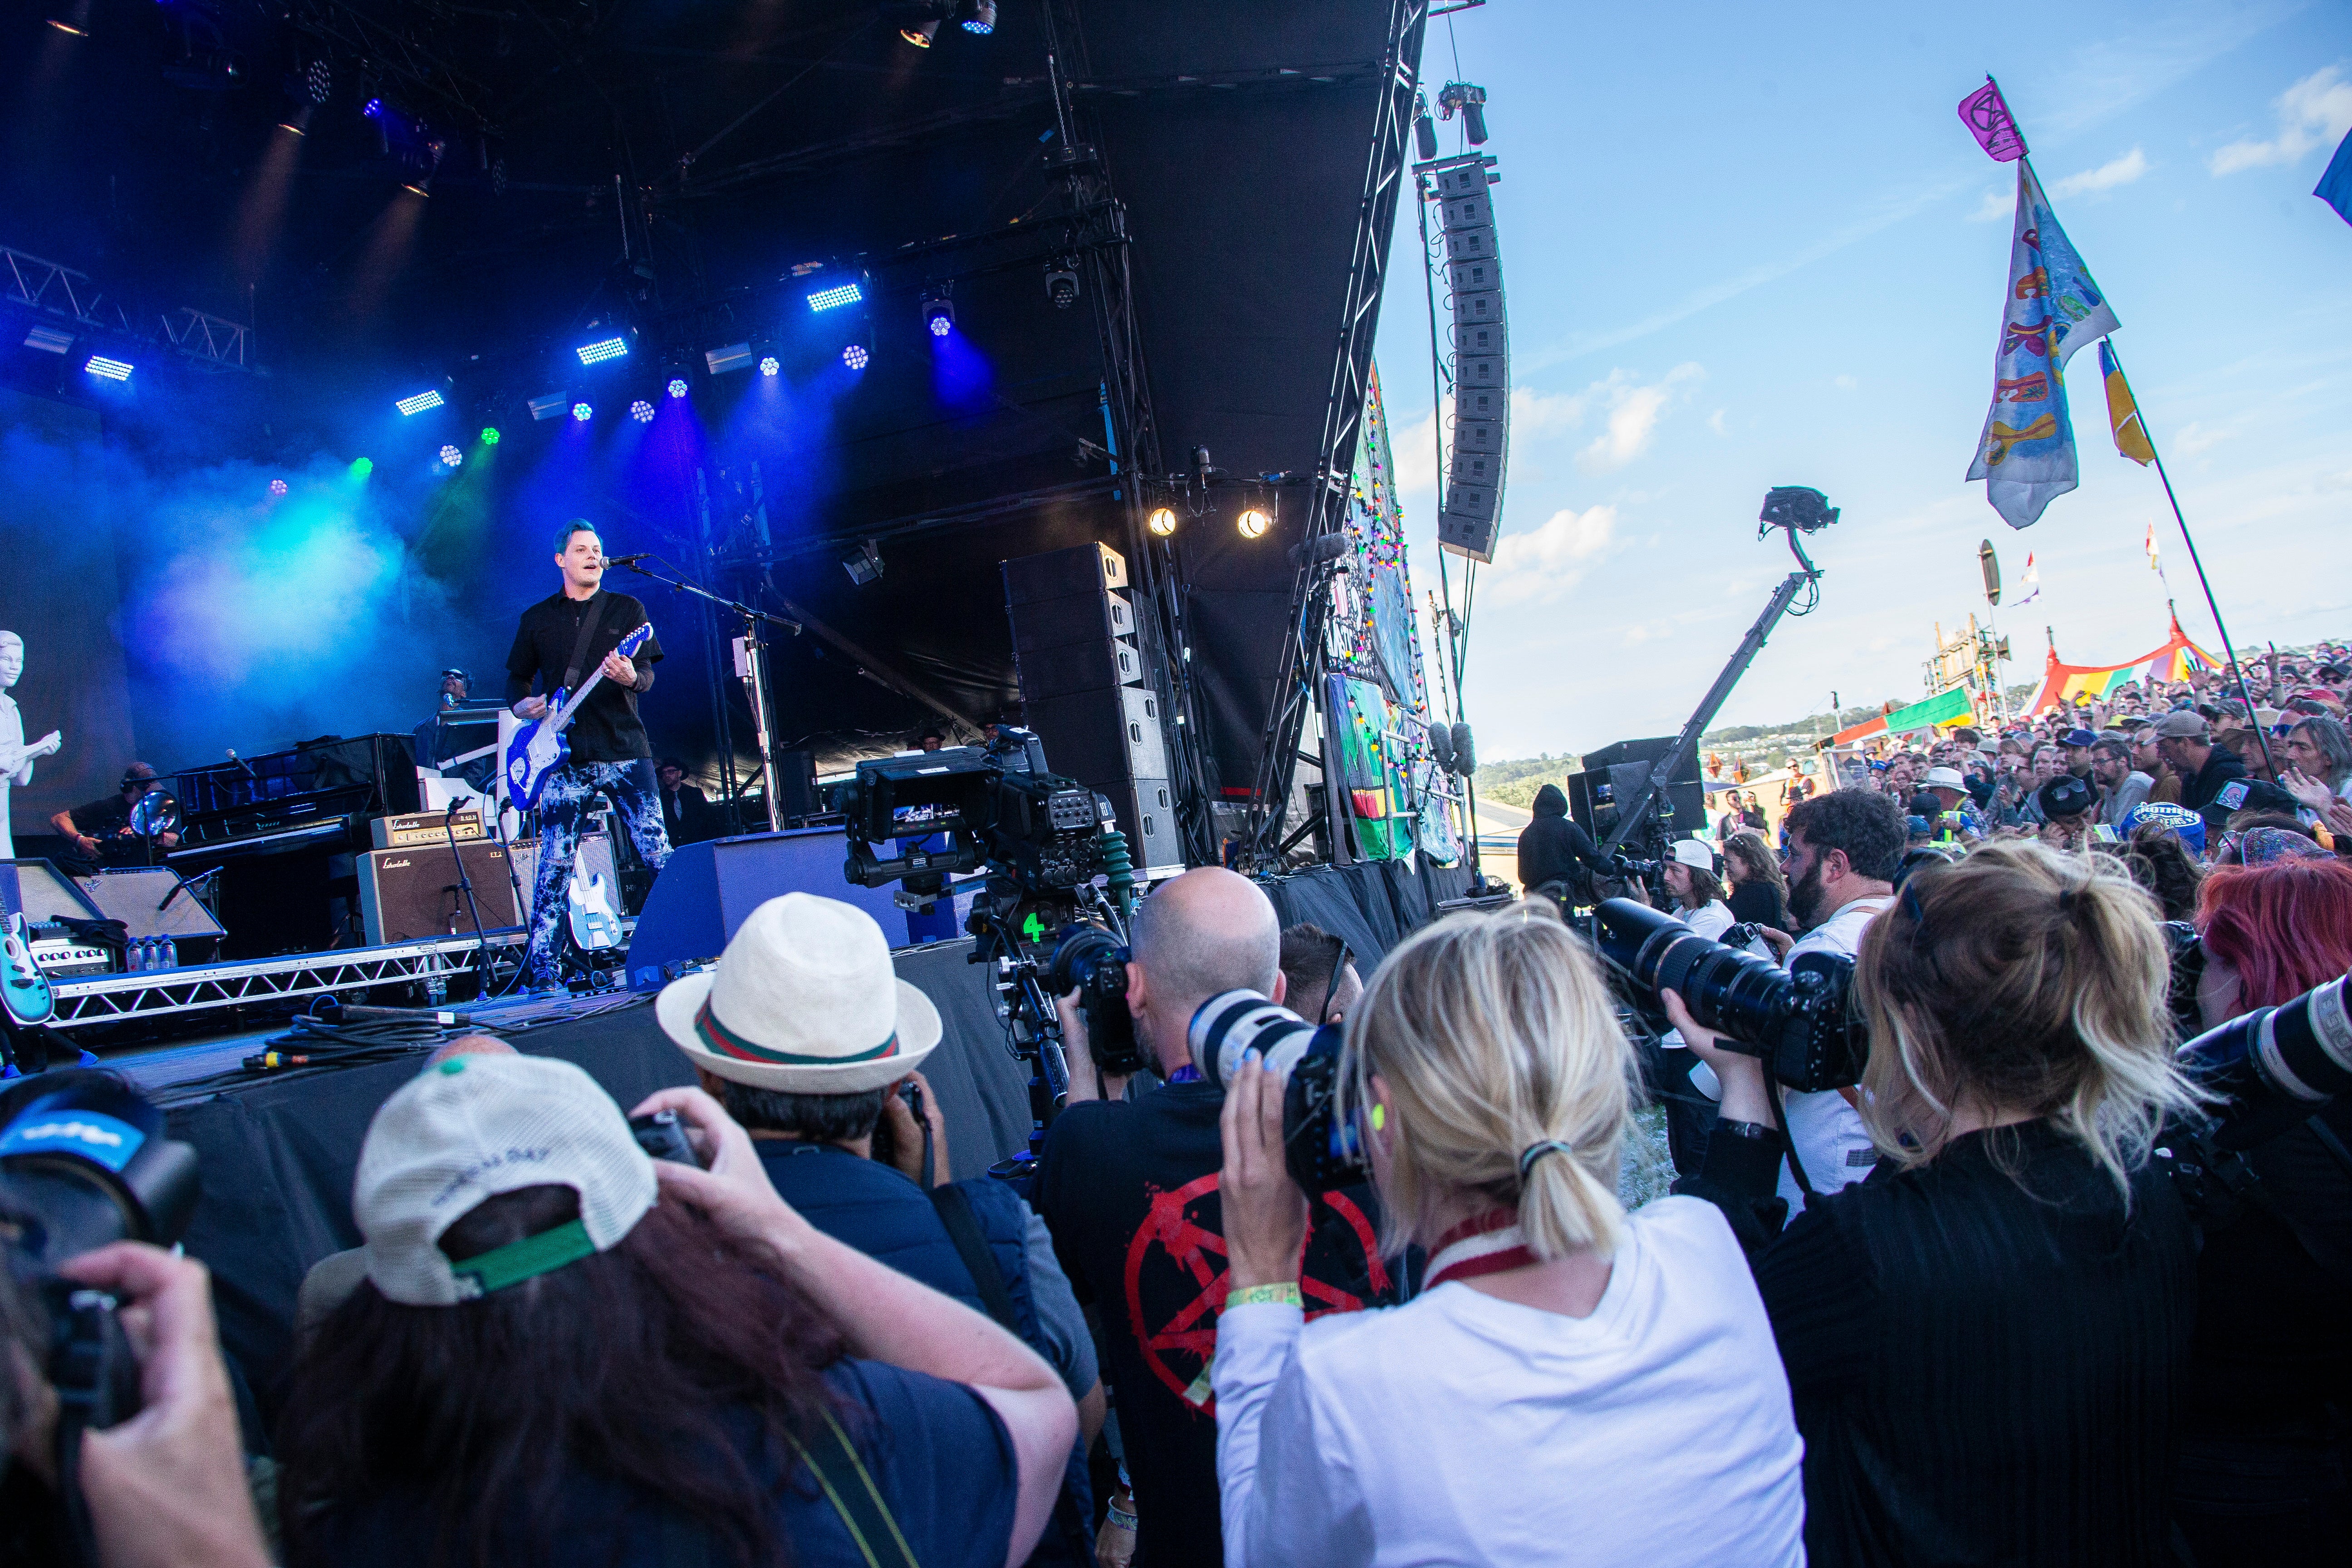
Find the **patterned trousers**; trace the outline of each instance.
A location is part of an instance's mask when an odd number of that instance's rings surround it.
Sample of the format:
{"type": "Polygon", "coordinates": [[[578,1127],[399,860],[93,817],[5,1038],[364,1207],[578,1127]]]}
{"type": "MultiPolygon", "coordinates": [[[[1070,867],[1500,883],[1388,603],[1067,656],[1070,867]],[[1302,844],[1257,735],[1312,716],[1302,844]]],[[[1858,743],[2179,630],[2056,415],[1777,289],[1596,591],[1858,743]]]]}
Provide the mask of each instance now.
{"type": "Polygon", "coordinates": [[[657,873],[670,855],[652,761],[646,758],[623,763],[574,761],[549,774],[537,810],[539,835],[524,983],[534,989],[555,985],[560,980],[556,953],[559,931],[566,915],[568,891],[583,825],[598,794],[611,800],[640,858],[657,873]]]}

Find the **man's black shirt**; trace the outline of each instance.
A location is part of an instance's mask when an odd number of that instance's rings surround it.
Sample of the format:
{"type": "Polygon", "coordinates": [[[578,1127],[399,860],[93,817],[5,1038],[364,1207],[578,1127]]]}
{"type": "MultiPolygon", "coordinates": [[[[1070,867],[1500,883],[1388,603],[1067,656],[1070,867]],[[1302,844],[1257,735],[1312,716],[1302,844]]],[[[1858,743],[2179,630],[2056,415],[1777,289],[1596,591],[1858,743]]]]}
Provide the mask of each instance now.
{"type": "Polygon", "coordinates": [[[1532,889],[1558,880],[1577,888],[1581,882],[1580,868],[1595,872],[1606,871],[1610,865],[1588,833],[1569,816],[1567,798],[1557,785],[1546,784],[1538,792],[1532,808],[1533,820],[1520,834],[1517,849],[1518,871],[1523,887],[1532,889]]]}
{"type": "MultiPolygon", "coordinates": [[[[544,695],[551,696],[561,685],[583,618],[603,612],[603,618],[579,668],[583,682],[629,632],[648,619],[639,600],[601,589],[589,600],[573,600],[560,592],[524,611],[507,663],[509,704],[530,695],[535,676],[544,695]]],[[[573,759],[582,762],[620,762],[651,757],[651,747],[637,710],[637,694],[652,688],[653,666],[664,657],[657,636],[648,639],[633,658],[639,682],[634,690],[608,679],[596,686],[567,731],[573,759]]]]}
{"type": "Polygon", "coordinates": [[[145,844],[137,836],[121,834],[130,822],[132,804],[119,793],[70,809],[69,816],[77,831],[99,841],[100,847],[96,858],[83,856],[78,845],[68,839],[56,860],[72,875],[92,874],[100,865],[116,866],[140,863],[145,859],[145,844]]]}

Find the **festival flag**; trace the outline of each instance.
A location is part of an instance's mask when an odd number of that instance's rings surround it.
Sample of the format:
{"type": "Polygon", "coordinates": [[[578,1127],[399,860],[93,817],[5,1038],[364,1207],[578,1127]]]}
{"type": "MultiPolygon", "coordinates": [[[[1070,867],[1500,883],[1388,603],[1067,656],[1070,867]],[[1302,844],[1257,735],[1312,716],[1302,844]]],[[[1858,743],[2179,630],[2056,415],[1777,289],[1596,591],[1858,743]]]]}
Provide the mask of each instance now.
{"type": "Polygon", "coordinates": [[[2352,223],[2352,132],[2348,132],[2333,156],[2314,195],[2326,203],[2348,223],[2352,223]]]}
{"type": "Polygon", "coordinates": [[[1986,86],[1962,100],[1958,112],[1989,156],[1999,162],[2021,160],[2026,150],[2021,135],[1993,79],[1988,75],[1986,86]]]}
{"type": "Polygon", "coordinates": [[[2112,434],[2120,454],[2146,467],[2156,456],[2128,384],[2106,340],[2103,338],[2098,347],[2112,434]]]}
{"type": "Polygon", "coordinates": [[[2038,596],[2040,586],[2037,568],[2034,555],[2031,552],[2019,585],[2026,590],[2022,596],[2016,600],[2011,608],[2021,607],[2032,602],[2038,596]]]}
{"type": "Polygon", "coordinates": [[[2071,353],[2120,324],[2053,215],[2029,161],[2021,156],[2008,294],[1996,356],[1996,389],[1967,479],[1986,479],[1988,500],[2013,528],[2031,526],[2053,498],[2078,487],[2078,464],[2062,374],[2071,353]]]}

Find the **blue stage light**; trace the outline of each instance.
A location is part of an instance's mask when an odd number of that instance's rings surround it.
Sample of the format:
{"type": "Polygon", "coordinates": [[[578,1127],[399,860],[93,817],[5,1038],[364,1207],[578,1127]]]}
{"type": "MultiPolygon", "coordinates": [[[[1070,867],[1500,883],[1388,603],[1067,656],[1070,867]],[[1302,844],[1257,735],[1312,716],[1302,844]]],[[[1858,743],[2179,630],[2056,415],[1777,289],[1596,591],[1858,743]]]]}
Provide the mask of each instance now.
{"type": "Polygon", "coordinates": [[[863,345],[853,343],[844,349],[842,356],[843,363],[851,370],[864,370],[869,362],[869,353],[863,345]]]}
{"type": "Polygon", "coordinates": [[[572,416],[576,421],[586,422],[593,416],[593,409],[588,402],[576,402],[572,407],[572,416]]]}
{"type": "Polygon", "coordinates": [[[971,34],[983,36],[992,34],[995,26],[997,6],[996,0],[974,0],[972,14],[961,23],[962,29],[971,34]]]}
{"type": "Polygon", "coordinates": [[[651,403],[644,399],[636,399],[631,404],[629,412],[634,419],[640,423],[648,423],[654,418],[655,411],[651,403]]]}
{"type": "Polygon", "coordinates": [[[289,487],[287,481],[281,479],[269,480],[268,490],[272,496],[282,497],[289,493],[289,487]]]}
{"type": "Polygon", "coordinates": [[[688,395],[688,384],[682,378],[673,378],[667,384],[667,395],[674,399],[683,398],[688,395]]]}
{"type": "Polygon", "coordinates": [[[774,377],[780,373],[780,362],[774,355],[768,355],[760,360],[759,370],[763,376],[774,377]]]}
{"type": "Polygon", "coordinates": [[[398,400],[395,405],[399,413],[404,416],[444,405],[446,400],[441,392],[436,389],[429,390],[398,400]]]}
{"type": "Polygon", "coordinates": [[[927,289],[921,301],[921,314],[929,333],[936,338],[945,338],[955,325],[955,313],[949,285],[942,283],[927,289]]]}
{"type": "Polygon", "coordinates": [[[134,368],[131,363],[101,355],[93,354],[86,362],[84,368],[88,374],[116,382],[126,382],[133,373],[134,368]]]}
{"type": "Polygon", "coordinates": [[[383,100],[379,98],[371,98],[364,104],[362,111],[364,116],[371,118],[381,118],[384,110],[383,100]]]}
{"type": "Polygon", "coordinates": [[[862,288],[856,282],[849,282],[812,292],[805,297],[812,312],[819,312],[858,302],[863,299],[862,288]]]}
{"type": "Polygon", "coordinates": [[[574,351],[583,365],[592,365],[627,356],[631,350],[626,338],[616,336],[580,346],[574,351]]]}
{"type": "Polygon", "coordinates": [[[945,338],[953,328],[952,319],[943,315],[935,315],[929,319],[929,330],[931,335],[937,338],[945,338]]]}
{"type": "Polygon", "coordinates": [[[464,459],[462,451],[453,444],[445,444],[439,450],[439,459],[443,465],[454,469],[461,466],[464,459]]]}

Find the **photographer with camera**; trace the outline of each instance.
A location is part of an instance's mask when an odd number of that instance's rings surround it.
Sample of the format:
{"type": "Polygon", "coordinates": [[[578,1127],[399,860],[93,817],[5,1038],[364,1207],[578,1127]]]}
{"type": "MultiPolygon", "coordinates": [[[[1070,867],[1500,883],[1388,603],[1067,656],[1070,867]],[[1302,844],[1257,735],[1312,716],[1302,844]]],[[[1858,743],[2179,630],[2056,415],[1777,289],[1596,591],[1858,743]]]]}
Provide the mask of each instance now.
{"type": "Polygon", "coordinates": [[[616,1105],[579,1068],[549,1058],[491,1054],[448,1059],[395,1091],[371,1122],[354,1184],[353,1211],[368,1247],[368,1279],[301,1345],[280,1430],[282,1525],[290,1565],[577,1561],[620,1564],[791,1559],[798,1564],[1020,1564],[1047,1521],[1076,1427],[1070,1398],[1049,1366],[987,1319],[822,1233],[776,1196],[750,1137],[699,1089],[663,1089],[637,1109],[683,1121],[699,1165],[649,1159],[616,1105]]]}
{"type": "Polygon", "coordinates": [[[1722,1079],[1724,1100],[1703,1176],[1685,1189],[1719,1203],[1748,1250],[1788,1374],[1805,1452],[1806,1549],[1825,1568],[1907,1561],[2141,1565],[2164,1559],[2167,1472],[2194,1309],[2195,1237],[2166,1171],[2149,1157],[2158,1125],[2196,1100],[2171,1058],[2168,946],[2152,902],[2112,857],[2061,855],[2032,844],[2001,843],[1907,879],[1901,898],[1862,933],[1853,987],[1869,1036],[1860,1109],[1886,1163],[1867,1182],[1817,1200],[1784,1226],[1772,1187],[1781,1143],[1760,1059],[1727,1048],[1670,993],[1667,1014],[1722,1079]]]}
{"type": "Polygon", "coordinates": [[[1285,1109],[1307,1065],[1278,1074],[1255,1046],[1233,1047],[1223,1128],[1230,1273],[1213,1373],[1228,1563],[1574,1562],[1635,1568],[1803,1562],[1801,1449],[1767,1320],[1722,1216],[1701,1203],[1670,1196],[1628,1217],[1613,1191],[1632,1113],[1633,1056],[1596,962],[1543,901],[1443,920],[1409,938],[1379,967],[1338,1051],[1336,1122],[1360,1139],[1383,1203],[1385,1251],[1430,1250],[1425,1287],[1407,1306],[1305,1322],[1298,1262],[1309,1214],[1285,1109]]]}
{"type": "MultiPolygon", "coordinates": [[[[1157,886],[1134,911],[1125,1002],[1140,1044],[1164,1083],[1131,1101],[1119,1098],[1126,1080],[1099,1084],[1084,1018],[1073,996],[1062,999],[1062,1027],[1071,1071],[1068,1106],[1049,1128],[1033,1192],[1073,1282],[1099,1310],[1144,1555],[1158,1564],[1213,1565],[1220,1560],[1215,1428],[1206,1371],[1215,1342],[1226,1252],[1218,1188],[1223,1156],[1218,1124],[1224,1094],[1194,1060],[1186,1032],[1204,1001],[1236,989],[1283,999],[1280,924],[1272,903],[1255,884],[1223,868],[1199,868],[1157,886]]],[[[1345,1310],[1392,1294],[1372,1232],[1376,1215],[1370,1194],[1359,1186],[1316,1203],[1305,1247],[1308,1287],[1319,1310],[1345,1310]]]]}
{"type": "MultiPolygon", "coordinates": [[[[2352,1304],[2352,1098],[2339,1096],[2245,1152],[2259,1196],[2230,1212],[2200,1215],[2203,1244],[2197,1258],[2198,1305],[2174,1486],[2174,1512],[2202,1568],[2294,1568],[2340,1561],[2352,1522],[2352,1358],[2343,1330],[2352,1304]]],[[[2208,1028],[2288,1002],[2352,970],[2352,868],[2335,859],[2298,858],[2256,867],[2215,868],[2200,888],[2198,921],[2204,955],[2196,1000],[2208,1028]]]]}

